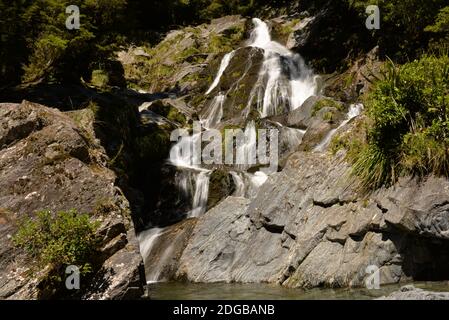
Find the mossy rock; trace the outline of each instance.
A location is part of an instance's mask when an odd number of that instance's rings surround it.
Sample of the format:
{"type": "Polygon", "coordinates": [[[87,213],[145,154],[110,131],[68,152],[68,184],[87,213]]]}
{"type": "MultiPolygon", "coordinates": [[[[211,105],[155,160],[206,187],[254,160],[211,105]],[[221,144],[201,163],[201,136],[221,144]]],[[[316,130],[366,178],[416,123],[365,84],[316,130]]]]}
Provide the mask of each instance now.
{"type": "Polygon", "coordinates": [[[228,172],[220,169],[212,172],[210,179],[210,183],[208,203],[208,208],[212,208],[222,200],[231,195],[235,190],[235,186],[232,178],[228,172]]]}

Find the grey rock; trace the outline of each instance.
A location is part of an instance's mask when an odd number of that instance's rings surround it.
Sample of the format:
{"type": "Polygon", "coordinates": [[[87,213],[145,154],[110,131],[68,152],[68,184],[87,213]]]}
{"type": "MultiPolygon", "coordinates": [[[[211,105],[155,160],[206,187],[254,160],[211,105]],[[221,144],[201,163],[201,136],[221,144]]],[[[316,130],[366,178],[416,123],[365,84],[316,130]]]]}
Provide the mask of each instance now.
{"type": "Polygon", "coordinates": [[[134,237],[134,229],[130,220],[130,212],[129,203],[115,184],[116,175],[106,166],[108,157],[94,135],[92,123],[93,116],[86,110],[80,111],[76,116],[74,112],[65,114],[57,110],[24,101],[22,104],[0,104],[0,244],[0,298],[22,299],[57,298],[57,293],[40,291],[43,277],[47,271],[30,272],[36,263],[12,245],[11,239],[17,230],[19,220],[26,216],[33,216],[37,211],[48,210],[55,212],[76,209],[79,213],[92,213],[92,219],[102,222],[97,234],[102,240],[103,249],[99,255],[99,270],[95,276],[97,286],[90,287],[86,296],[96,290],[98,298],[111,299],[124,297],[130,283],[141,296],[143,289],[139,271],[142,261],[134,237]],[[119,269],[120,261],[128,263],[125,268],[119,269]],[[107,277],[103,269],[114,270],[107,277]]]}
{"type": "Polygon", "coordinates": [[[381,284],[395,283],[416,279],[442,279],[449,275],[446,266],[449,261],[446,238],[445,201],[448,181],[443,178],[430,177],[422,181],[408,178],[400,181],[394,186],[363,197],[358,194],[355,181],[349,175],[350,166],[344,161],[344,152],[332,157],[328,155],[305,152],[297,152],[290,157],[283,171],[271,176],[261,188],[256,198],[251,201],[230,197],[199,219],[194,232],[181,258],[177,277],[196,282],[211,282],[276,283],[291,287],[363,287],[368,276],[367,267],[372,266],[379,268],[381,284]]]}
{"type": "Polygon", "coordinates": [[[380,298],[377,300],[449,300],[449,292],[432,292],[417,288],[411,285],[403,287],[398,291],[386,296],[380,298]]]}
{"type": "Polygon", "coordinates": [[[242,198],[229,197],[204,215],[198,222],[193,232],[191,239],[188,244],[181,257],[177,274],[177,278],[184,278],[196,282],[229,282],[233,280],[232,273],[232,268],[234,263],[243,252],[241,251],[249,244],[247,241],[250,234],[247,229],[250,225],[250,221],[245,215],[249,200],[242,198]]]}

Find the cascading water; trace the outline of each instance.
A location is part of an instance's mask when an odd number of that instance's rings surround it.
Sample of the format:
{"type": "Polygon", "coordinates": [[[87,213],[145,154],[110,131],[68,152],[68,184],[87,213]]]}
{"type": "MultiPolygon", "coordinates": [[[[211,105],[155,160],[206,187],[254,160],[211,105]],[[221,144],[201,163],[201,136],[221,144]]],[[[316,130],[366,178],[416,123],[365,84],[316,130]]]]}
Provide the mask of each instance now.
{"type": "MultiPolygon", "coordinates": [[[[252,89],[246,106],[242,113],[245,120],[248,116],[255,101],[257,108],[262,118],[299,108],[307,98],[318,93],[317,78],[304,62],[301,56],[292,52],[282,45],[272,40],[268,25],[260,19],[254,18],[253,22],[255,26],[250,39],[248,46],[263,50],[263,62],[257,80],[252,89]]],[[[176,181],[179,191],[183,193],[186,198],[191,200],[191,210],[187,213],[187,217],[197,217],[203,214],[207,209],[210,178],[212,171],[201,166],[201,152],[197,152],[196,148],[201,148],[201,133],[196,133],[192,135],[183,136],[171,149],[169,163],[177,168],[176,181]]],[[[259,189],[269,178],[265,172],[247,173],[248,169],[255,165],[249,161],[249,154],[256,154],[257,140],[256,126],[254,121],[248,121],[244,133],[245,143],[237,146],[236,154],[244,155],[246,162],[242,164],[236,164],[230,173],[236,188],[234,196],[250,198],[256,197],[259,189]]],[[[202,129],[206,131],[220,127],[223,118],[225,102],[229,92],[224,93],[219,92],[211,101],[199,117],[202,129]]],[[[153,229],[139,235],[142,255],[146,257],[150,255],[155,242],[164,231],[160,229],[153,229]]],[[[210,95],[217,87],[237,51],[237,49],[223,56],[217,75],[205,94],[210,95]]],[[[146,274],[149,281],[159,281],[163,265],[173,252],[171,245],[157,263],[155,269],[146,274]]],[[[289,145],[300,144],[304,132],[300,130],[282,127],[286,134],[289,145]]],[[[233,86],[238,87],[240,82],[249,70],[248,65],[241,78],[233,86]]]]}
{"type": "Polygon", "coordinates": [[[252,20],[256,26],[251,35],[250,46],[263,49],[264,53],[264,61],[257,81],[251,93],[248,105],[251,105],[256,98],[259,111],[262,117],[265,117],[277,114],[283,111],[290,111],[299,108],[307,98],[318,93],[317,78],[307,66],[301,56],[292,52],[285,47],[271,39],[268,25],[260,19],[256,18],[252,20]]]}
{"type": "Polygon", "coordinates": [[[225,101],[226,96],[220,93],[215,97],[210,106],[206,111],[204,115],[200,117],[201,119],[201,123],[204,128],[213,128],[217,126],[221,121],[223,116],[223,105],[225,101]]]}
{"type": "Polygon", "coordinates": [[[208,96],[219,83],[221,79],[221,78],[229,64],[231,60],[235,54],[235,51],[231,51],[231,52],[225,55],[222,60],[220,66],[219,70],[216,77],[206,93],[208,96]]]}
{"type": "Polygon", "coordinates": [[[268,175],[261,171],[255,172],[257,173],[252,174],[245,172],[237,172],[231,171],[230,173],[234,182],[236,189],[233,196],[238,197],[242,197],[250,199],[257,197],[257,192],[261,186],[265,183],[268,178],[268,175]]]}
{"type": "Polygon", "coordinates": [[[330,143],[332,139],[339,129],[343,127],[347,124],[353,119],[361,114],[362,111],[364,106],[361,104],[354,104],[350,106],[348,113],[345,120],[336,128],[330,131],[320,143],[320,144],[316,146],[313,150],[315,152],[323,152],[326,150],[330,143]]]}

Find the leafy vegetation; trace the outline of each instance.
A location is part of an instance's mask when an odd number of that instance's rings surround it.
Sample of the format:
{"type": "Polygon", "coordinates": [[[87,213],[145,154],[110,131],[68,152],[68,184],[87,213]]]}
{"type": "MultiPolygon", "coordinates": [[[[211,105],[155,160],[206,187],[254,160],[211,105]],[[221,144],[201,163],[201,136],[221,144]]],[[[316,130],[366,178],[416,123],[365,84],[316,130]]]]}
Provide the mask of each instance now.
{"type": "Polygon", "coordinates": [[[366,103],[370,126],[368,130],[368,143],[354,159],[353,173],[362,178],[364,187],[373,189],[393,183],[400,176],[406,174],[424,175],[431,173],[448,176],[449,170],[449,57],[445,55],[439,57],[425,55],[421,59],[396,67],[392,62],[387,64],[383,79],[376,84],[366,103]]]}
{"type": "Polygon", "coordinates": [[[86,273],[90,272],[92,266],[90,262],[92,255],[97,248],[98,240],[95,235],[98,224],[90,221],[89,215],[85,214],[79,214],[73,210],[66,212],[60,212],[54,215],[49,211],[43,211],[38,213],[34,219],[29,218],[20,222],[19,228],[13,239],[14,244],[18,247],[22,248],[27,254],[36,259],[39,265],[43,267],[49,265],[55,270],[63,266],[72,265],[79,266],[81,272],[86,273]]]}
{"type": "Polygon", "coordinates": [[[382,53],[399,62],[405,62],[418,56],[427,45],[431,38],[439,38],[443,35],[432,34],[428,31],[440,30],[440,27],[447,25],[447,17],[448,9],[443,7],[448,4],[446,0],[426,0],[424,4],[422,0],[346,0],[350,7],[358,12],[361,22],[365,20],[367,16],[365,11],[368,5],[378,5],[380,10],[381,25],[379,30],[373,30],[372,35],[382,51],[382,53]]]}
{"type": "Polygon", "coordinates": [[[81,78],[89,82],[93,70],[101,69],[102,64],[112,57],[112,53],[123,44],[133,42],[141,43],[159,39],[156,33],[169,30],[175,25],[197,24],[226,14],[246,14],[270,1],[267,0],[225,0],[155,0],[151,1],[133,0],[34,0],[0,0],[0,87],[19,83],[54,82],[79,82],[81,78]],[[67,30],[65,23],[68,16],[65,9],[70,5],[77,5],[80,10],[80,30],[67,30]]]}

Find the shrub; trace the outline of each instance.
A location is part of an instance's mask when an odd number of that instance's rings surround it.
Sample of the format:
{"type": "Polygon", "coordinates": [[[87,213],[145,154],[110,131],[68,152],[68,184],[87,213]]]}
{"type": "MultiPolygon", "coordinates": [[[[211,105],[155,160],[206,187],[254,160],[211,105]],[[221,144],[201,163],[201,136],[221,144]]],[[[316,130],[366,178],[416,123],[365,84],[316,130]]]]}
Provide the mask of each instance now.
{"type": "Polygon", "coordinates": [[[95,235],[98,224],[90,221],[89,215],[85,214],[79,214],[74,210],[67,212],[60,212],[54,215],[49,211],[43,211],[38,213],[34,219],[28,218],[20,222],[18,231],[13,238],[13,241],[16,246],[23,249],[27,254],[36,259],[40,266],[45,266],[50,265],[53,269],[57,269],[62,266],[71,265],[77,265],[83,273],[87,273],[91,268],[90,260],[98,245],[98,241],[95,235]]]}
{"type": "Polygon", "coordinates": [[[353,172],[362,178],[364,186],[371,189],[390,184],[396,180],[400,175],[409,174],[416,174],[423,175],[431,173],[439,175],[448,175],[449,161],[449,56],[425,56],[420,59],[406,64],[400,67],[396,67],[391,63],[387,65],[383,79],[376,84],[366,103],[367,113],[371,124],[368,130],[368,144],[355,159],[354,163],[353,172]]]}
{"type": "Polygon", "coordinates": [[[440,25],[439,22],[435,22],[437,19],[442,20],[444,12],[440,14],[440,18],[438,18],[439,11],[447,4],[447,0],[426,0],[424,5],[423,0],[345,0],[349,5],[356,10],[363,21],[367,18],[365,12],[367,5],[378,5],[380,9],[381,19],[381,30],[373,32],[375,38],[379,45],[382,52],[387,55],[400,61],[406,61],[410,58],[414,58],[418,54],[425,48],[428,42],[433,35],[426,31],[428,26],[433,24],[440,25]]]}

